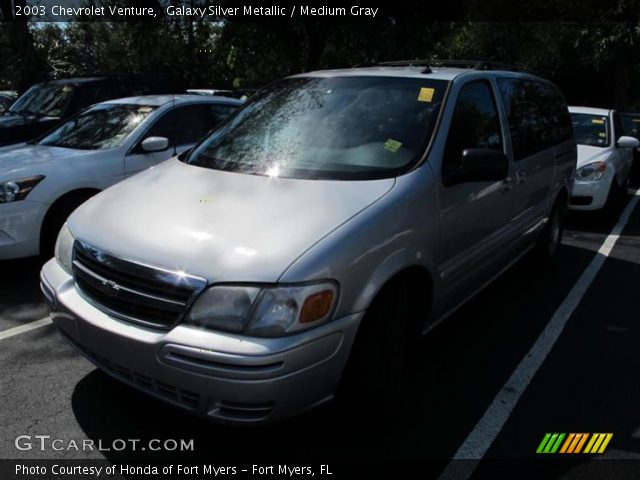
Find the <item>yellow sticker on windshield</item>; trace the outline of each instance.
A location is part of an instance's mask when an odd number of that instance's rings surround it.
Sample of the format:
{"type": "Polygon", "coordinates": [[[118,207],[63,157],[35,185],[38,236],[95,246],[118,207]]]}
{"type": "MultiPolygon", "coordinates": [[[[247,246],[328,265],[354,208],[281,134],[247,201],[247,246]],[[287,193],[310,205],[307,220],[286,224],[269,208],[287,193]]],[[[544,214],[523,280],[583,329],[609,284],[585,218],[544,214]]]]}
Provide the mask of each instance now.
{"type": "Polygon", "coordinates": [[[384,144],[384,148],[394,153],[398,151],[402,144],[401,142],[391,139],[387,139],[385,143],[384,144]]]}
{"type": "Polygon", "coordinates": [[[433,98],[434,92],[435,94],[435,89],[431,88],[427,88],[423,87],[422,89],[421,87],[418,97],[418,101],[425,102],[431,102],[433,98]]]}
{"type": "Polygon", "coordinates": [[[604,124],[604,120],[600,119],[592,119],[592,123],[595,124],[604,124]]]}

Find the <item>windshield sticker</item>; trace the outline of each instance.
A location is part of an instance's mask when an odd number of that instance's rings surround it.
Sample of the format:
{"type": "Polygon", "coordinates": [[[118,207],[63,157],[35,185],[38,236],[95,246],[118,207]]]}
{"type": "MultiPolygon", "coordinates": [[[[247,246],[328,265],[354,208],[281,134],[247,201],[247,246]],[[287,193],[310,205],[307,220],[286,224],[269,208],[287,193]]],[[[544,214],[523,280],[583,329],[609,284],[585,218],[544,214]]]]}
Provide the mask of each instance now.
{"type": "Polygon", "coordinates": [[[604,124],[604,120],[600,119],[592,119],[592,123],[595,124],[600,124],[598,125],[604,124]]]}
{"type": "Polygon", "coordinates": [[[152,111],[153,110],[152,108],[147,106],[143,106],[143,107],[138,108],[138,112],[141,113],[148,113],[152,111]]]}
{"type": "Polygon", "coordinates": [[[74,88],[70,86],[65,86],[62,88],[62,92],[67,93],[69,92],[74,88]]]}
{"type": "Polygon", "coordinates": [[[635,122],[640,123],[640,118],[633,118],[632,121],[635,122]]]}
{"type": "Polygon", "coordinates": [[[396,152],[398,151],[402,144],[402,143],[396,140],[392,139],[387,139],[385,143],[384,142],[384,147],[385,149],[395,153],[396,152]]]}
{"type": "Polygon", "coordinates": [[[604,132],[599,132],[598,136],[604,138],[606,137],[606,133],[604,132]]]}
{"type": "Polygon", "coordinates": [[[423,87],[422,89],[421,87],[418,97],[418,101],[425,102],[431,102],[433,98],[435,92],[435,88],[427,88],[423,87]]]}

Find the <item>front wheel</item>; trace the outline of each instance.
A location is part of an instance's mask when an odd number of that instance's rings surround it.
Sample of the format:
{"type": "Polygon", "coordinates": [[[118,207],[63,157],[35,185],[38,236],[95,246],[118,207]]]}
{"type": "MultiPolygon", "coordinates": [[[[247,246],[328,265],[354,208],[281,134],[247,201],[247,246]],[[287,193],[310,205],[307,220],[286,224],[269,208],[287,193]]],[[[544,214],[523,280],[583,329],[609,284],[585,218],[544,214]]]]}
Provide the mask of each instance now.
{"type": "Polygon", "coordinates": [[[547,222],[537,242],[535,249],[535,255],[539,260],[548,261],[554,257],[560,245],[564,229],[564,220],[567,208],[566,204],[560,199],[557,200],[550,214],[547,222]]]}
{"type": "Polygon", "coordinates": [[[391,419],[390,413],[397,412],[402,399],[404,370],[405,365],[409,327],[409,304],[408,289],[401,281],[386,287],[371,304],[360,326],[338,395],[349,416],[365,422],[391,419]]]}

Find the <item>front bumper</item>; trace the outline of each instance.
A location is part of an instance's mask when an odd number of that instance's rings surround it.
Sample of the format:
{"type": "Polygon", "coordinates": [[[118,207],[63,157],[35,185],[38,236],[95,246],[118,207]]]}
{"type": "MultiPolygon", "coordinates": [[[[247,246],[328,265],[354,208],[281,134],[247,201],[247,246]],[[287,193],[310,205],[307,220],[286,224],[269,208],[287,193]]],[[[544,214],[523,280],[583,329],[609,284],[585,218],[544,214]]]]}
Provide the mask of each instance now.
{"type": "Polygon", "coordinates": [[[52,258],[42,269],[41,286],[51,308],[53,322],[73,347],[110,375],[138,389],[202,416],[226,423],[269,423],[292,416],[331,399],[346,364],[362,313],[347,316],[306,332],[283,338],[256,338],[203,330],[181,324],[168,332],[160,332],[127,323],[109,316],[83,299],[76,290],[72,277],[52,258]]]}
{"type": "Polygon", "coordinates": [[[604,208],[606,204],[613,179],[609,175],[605,175],[605,177],[598,181],[583,181],[575,180],[573,188],[570,209],[575,210],[596,210],[604,208]]]}
{"type": "Polygon", "coordinates": [[[0,260],[20,258],[29,256],[38,255],[39,251],[40,230],[48,205],[39,202],[35,202],[27,200],[0,204],[0,260]]]}

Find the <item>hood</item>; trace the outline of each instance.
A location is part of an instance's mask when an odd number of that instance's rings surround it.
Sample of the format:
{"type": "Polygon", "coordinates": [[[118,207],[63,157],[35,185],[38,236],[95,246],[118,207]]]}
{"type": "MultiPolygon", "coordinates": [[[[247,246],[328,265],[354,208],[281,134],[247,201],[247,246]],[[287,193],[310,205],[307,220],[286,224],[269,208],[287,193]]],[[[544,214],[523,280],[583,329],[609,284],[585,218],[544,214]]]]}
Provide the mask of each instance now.
{"type": "Polygon", "coordinates": [[[578,169],[585,165],[597,161],[605,161],[609,156],[611,152],[610,148],[605,148],[586,145],[577,144],[577,152],[578,156],[577,163],[577,167],[578,169]]]}
{"type": "Polygon", "coordinates": [[[304,252],[333,230],[386,194],[396,184],[394,179],[363,181],[335,181],[286,179],[219,171],[188,165],[173,159],[122,182],[94,197],[77,210],[69,220],[69,226],[75,237],[122,258],[173,270],[180,270],[207,278],[211,283],[237,281],[276,282],[285,269],[304,252]]]}
{"type": "Polygon", "coordinates": [[[59,167],[56,163],[63,158],[67,159],[79,156],[86,156],[100,151],[93,151],[36,145],[25,145],[21,146],[0,148],[0,180],[13,180],[18,178],[36,175],[46,175],[49,170],[59,167]]]}

